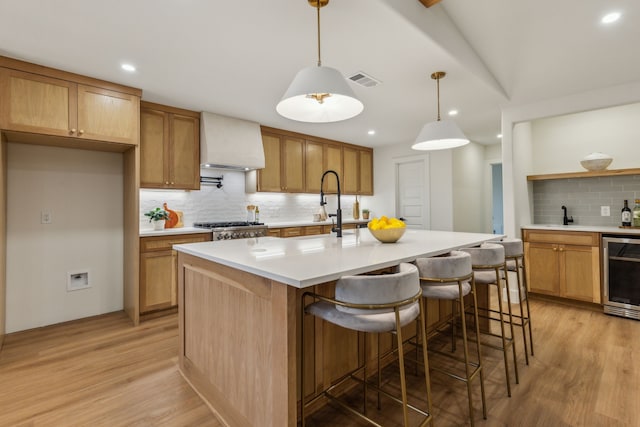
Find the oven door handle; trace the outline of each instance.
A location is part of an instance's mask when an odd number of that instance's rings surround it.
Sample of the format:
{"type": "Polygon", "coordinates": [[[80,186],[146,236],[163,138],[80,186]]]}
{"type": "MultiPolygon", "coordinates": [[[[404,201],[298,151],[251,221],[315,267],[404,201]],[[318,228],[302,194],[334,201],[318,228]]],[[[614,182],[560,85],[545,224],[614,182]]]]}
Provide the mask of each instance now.
{"type": "Polygon", "coordinates": [[[609,268],[608,245],[604,244],[603,251],[604,267],[603,277],[604,281],[603,292],[604,299],[608,301],[609,276],[608,271],[609,268]]]}
{"type": "MultiPolygon", "coordinates": [[[[640,262],[640,259],[636,258],[632,258],[620,257],[613,256],[606,259],[615,260],[629,262],[640,262]]],[[[606,255],[606,249],[605,251],[605,257],[606,255]]]]}

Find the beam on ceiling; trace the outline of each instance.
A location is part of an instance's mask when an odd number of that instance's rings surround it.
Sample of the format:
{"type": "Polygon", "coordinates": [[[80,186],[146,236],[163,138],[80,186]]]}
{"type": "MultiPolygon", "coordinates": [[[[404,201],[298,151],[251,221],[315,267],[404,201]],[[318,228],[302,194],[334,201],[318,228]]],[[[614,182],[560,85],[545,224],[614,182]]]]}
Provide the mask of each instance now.
{"type": "Polygon", "coordinates": [[[428,8],[440,2],[442,0],[417,0],[421,3],[426,7],[428,8]]]}

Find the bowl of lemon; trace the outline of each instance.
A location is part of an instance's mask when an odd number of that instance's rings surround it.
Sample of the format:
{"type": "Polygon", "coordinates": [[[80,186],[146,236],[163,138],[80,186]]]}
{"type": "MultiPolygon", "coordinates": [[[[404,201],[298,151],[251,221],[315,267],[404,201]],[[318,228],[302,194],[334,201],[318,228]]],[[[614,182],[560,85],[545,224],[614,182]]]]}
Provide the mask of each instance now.
{"type": "Polygon", "coordinates": [[[389,218],[385,216],[381,216],[380,218],[374,218],[368,222],[368,228],[371,234],[378,240],[383,243],[395,243],[402,237],[406,230],[406,226],[404,222],[396,218],[389,218]]]}

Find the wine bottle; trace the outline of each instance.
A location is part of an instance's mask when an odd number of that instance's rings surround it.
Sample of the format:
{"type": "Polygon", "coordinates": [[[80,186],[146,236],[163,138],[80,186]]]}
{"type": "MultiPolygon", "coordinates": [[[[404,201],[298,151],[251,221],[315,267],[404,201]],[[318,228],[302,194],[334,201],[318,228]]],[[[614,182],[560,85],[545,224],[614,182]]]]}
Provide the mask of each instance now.
{"type": "Polygon", "coordinates": [[[624,206],[621,211],[621,218],[622,226],[631,226],[632,224],[632,215],[631,210],[628,206],[628,200],[624,200],[624,206]]]}

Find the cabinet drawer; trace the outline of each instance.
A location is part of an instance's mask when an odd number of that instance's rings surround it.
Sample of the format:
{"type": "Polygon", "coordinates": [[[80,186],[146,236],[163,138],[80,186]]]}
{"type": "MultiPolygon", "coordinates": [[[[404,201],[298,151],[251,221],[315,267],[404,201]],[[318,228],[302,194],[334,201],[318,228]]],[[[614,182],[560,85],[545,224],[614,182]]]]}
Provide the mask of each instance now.
{"type": "Polygon", "coordinates": [[[529,242],[551,243],[590,246],[599,246],[599,233],[583,232],[564,232],[540,230],[532,230],[526,229],[523,233],[524,239],[522,240],[529,242]]]}
{"type": "Polygon", "coordinates": [[[324,234],[324,230],[322,225],[317,225],[319,226],[305,226],[304,229],[304,234],[308,236],[309,235],[317,235],[324,234]]]}
{"type": "Polygon", "coordinates": [[[212,237],[211,233],[200,233],[196,234],[191,234],[167,236],[141,237],[140,250],[142,252],[170,250],[173,245],[180,244],[194,243],[198,242],[211,241],[212,237]]]}
{"type": "Polygon", "coordinates": [[[290,237],[302,236],[303,235],[303,231],[302,227],[291,227],[287,228],[283,228],[281,233],[281,237],[285,238],[290,237]]]}

